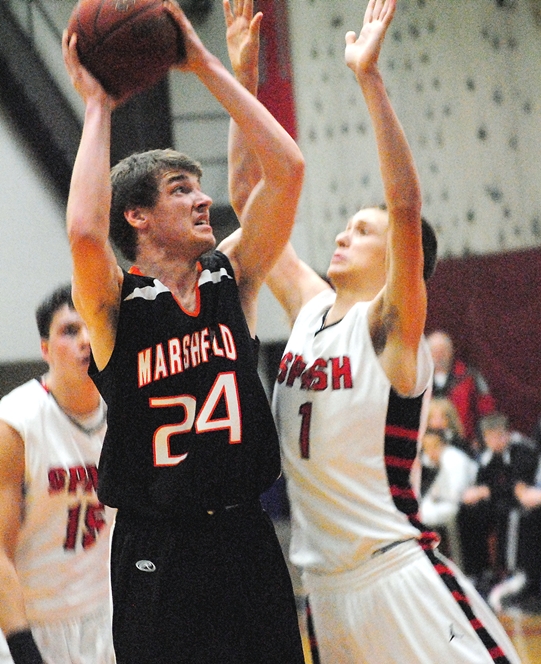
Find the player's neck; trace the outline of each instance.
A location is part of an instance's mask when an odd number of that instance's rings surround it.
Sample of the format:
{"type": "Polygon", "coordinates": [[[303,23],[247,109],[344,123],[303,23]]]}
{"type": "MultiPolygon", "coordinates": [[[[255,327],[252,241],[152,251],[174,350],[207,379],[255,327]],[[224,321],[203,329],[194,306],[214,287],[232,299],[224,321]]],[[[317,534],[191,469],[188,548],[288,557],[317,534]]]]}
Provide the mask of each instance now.
{"type": "Polygon", "coordinates": [[[196,287],[200,273],[200,267],[199,256],[190,260],[183,260],[176,257],[173,259],[154,259],[148,258],[143,255],[137,258],[137,268],[145,275],[156,278],[168,288],[185,309],[190,310],[194,309],[196,305],[196,287]]]}
{"type": "Polygon", "coordinates": [[[61,379],[53,373],[51,371],[43,377],[42,381],[61,409],[66,413],[74,417],[85,417],[90,415],[100,407],[101,400],[98,392],[91,379],[86,377],[80,380],[71,380],[61,379]]]}
{"type": "Polygon", "coordinates": [[[374,288],[362,287],[358,285],[352,286],[351,284],[333,283],[336,293],[336,298],[326,317],[325,326],[330,325],[342,319],[354,305],[360,302],[370,302],[376,298],[380,290],[374,288]]]}

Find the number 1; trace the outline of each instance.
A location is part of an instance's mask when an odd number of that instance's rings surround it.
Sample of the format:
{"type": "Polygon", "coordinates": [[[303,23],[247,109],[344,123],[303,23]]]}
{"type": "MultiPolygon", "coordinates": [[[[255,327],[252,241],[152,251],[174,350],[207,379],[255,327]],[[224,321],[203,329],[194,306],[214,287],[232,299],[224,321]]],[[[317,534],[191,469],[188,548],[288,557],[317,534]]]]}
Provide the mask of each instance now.
{"type": "Polygon", "coordinates": [[[299,440],[300,448],[300,456],[304,459],[309,459],[310,445],[310,430],[312,407],[312,402],[306,402],[300,406],[299,413],[302,417],[299,440]]]}

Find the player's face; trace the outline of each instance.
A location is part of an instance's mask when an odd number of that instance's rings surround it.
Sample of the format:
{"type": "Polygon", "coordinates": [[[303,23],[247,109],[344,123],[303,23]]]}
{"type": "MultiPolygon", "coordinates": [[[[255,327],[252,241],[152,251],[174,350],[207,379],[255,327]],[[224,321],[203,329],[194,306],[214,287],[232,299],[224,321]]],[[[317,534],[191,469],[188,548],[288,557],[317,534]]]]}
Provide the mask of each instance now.
{"type": "Polygon", "coordinates": [[[388,218],[387,212],[376,208],[367,208],[356,213],[348,223],[346,229],[336,237],[336,248],[331,260],[327,275],[334,283],[346,279],[383,286],[385,282],[386,266],[388,218]]]}
{"type": "Polygon", "coordinates": [[[156,205],[146,213],[150,222],[147,228],[155,237],[158,245],[176,251],[189,252],[194,251],[199,255],[214,247],[215,240],[210,222],[209,211],[213,200],[201,190],[199,179],[195,175],[182,171],[170,171],[162,174],[159,186],[159,196],[156,205]]]}
{"type": "Polygon", "coordinates": [[[50,365],[50,370],[67,377],[88,379],[88,370],[90,359],[90,342],[87,328],[78,313],[66,304],[55,312],[51,322],[48,339],[41,342],[43,359],[50,365]]]}

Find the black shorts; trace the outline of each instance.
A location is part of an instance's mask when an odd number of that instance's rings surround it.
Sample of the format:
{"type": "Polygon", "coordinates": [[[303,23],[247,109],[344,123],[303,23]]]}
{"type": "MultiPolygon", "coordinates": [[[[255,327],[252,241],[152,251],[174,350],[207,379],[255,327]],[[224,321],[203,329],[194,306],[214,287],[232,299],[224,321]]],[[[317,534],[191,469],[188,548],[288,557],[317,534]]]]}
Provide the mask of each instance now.
{"type": "Polygon", "coordinates": [[[208,513],[204,512],[181,525],[172,521],[148,521],[118,512],[114,530],[112,554],[113,636],[118,664],[302,664],[304,659],[293,590],[287,567],[271,521],[258,503],[208,513]]]}

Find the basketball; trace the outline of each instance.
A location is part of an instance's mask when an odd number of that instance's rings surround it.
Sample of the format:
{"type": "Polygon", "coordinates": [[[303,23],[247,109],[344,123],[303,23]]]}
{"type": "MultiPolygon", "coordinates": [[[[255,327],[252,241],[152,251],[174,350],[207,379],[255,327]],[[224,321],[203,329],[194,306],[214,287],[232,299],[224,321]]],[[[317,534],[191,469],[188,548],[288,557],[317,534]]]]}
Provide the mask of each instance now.
{"type": "Polygon", "coordinates": [[[68,35],[77,34],[77,48],[80,61],[100,82],[108,94],[117,98],[125,98],[149,88],[161,80],[174,63],[182,62],[186,55],[183,35],[169,13],[164,9],[162,0],[79,0],[72,13],[68,23],[68,35]]]}

